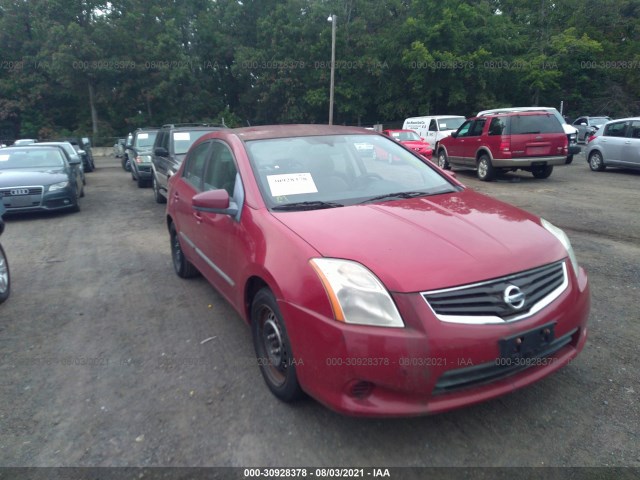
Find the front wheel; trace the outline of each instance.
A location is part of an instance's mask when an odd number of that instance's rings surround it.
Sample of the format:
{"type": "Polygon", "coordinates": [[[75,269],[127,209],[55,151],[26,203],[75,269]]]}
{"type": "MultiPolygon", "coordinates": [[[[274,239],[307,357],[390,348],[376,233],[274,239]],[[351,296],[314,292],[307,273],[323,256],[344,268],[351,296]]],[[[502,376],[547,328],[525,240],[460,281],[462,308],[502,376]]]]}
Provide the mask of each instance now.
{"type": "Polygon", "coordinates": [[[477,170],[477,174],[478,178],[482,181],[491,181],[495,176],[495,170],[488,155],[484,154],[478,159],[477,170]]]}
{"type": "Polygon", "coordinates": [[[275,396],[285,402],[292,402],[299,399],[303,396],[303,392],[298,382],[296,370],[296,364],[282,316],[273,293],[267,288],[262,288],[255,296],[252,302],[251,311],[252,333],[257,360],[262,375],[268,387],[275,396]]]}
{"type": "Polygon", "coordinates": [[[170,236],[172,260],[175,272],[180,278],[189,278],[197,276],[199,272],[186,258],[181,247],[180,241],[174,224],[171,224],[170,229],[170,236]]]}
{"type": "Polygon", "coordinates": [[[9,296],[10,292],[10,274],[8,261],[6,257],[5,252],[0,244],[0,304],[7,300],[9,296]]]}
{"type": "Polygon", "coordinates": [[[155,175],[154,173],[152,176],[152,185],[155,202],[159,204],[163,204],[166,203],[166,198],[160,193],[157,181],[155,175]]]}
{"type": "Polygon", "coordinates": [[[449,170],[451,167],[448,161],[448,159],[445,151],[443,149],[438,152],[437,163],[440,168],[449,170]]]}
{"type": "Polygon", "coordinates": [[[534,167],[531,171],[532,175],[537,179],[544,179],[548,178],[551,174],[553,170],[553,166],[547,165],[546,166],[534,167]]]}
{"type": "Polygon", "coordinates": [[[596,150],[591,153],[589,157],[589,166],[592,171],[601,171],[605,170],[606,166],[603,159],[602,154],[596,150]]]}

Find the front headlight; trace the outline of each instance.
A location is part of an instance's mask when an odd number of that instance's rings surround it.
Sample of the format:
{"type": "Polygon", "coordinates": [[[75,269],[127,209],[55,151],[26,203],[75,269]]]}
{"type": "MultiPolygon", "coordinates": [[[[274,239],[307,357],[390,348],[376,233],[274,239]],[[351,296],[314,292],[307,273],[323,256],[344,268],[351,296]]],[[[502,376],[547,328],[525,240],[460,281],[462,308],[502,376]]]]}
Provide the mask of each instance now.
{"type": "Polygon", "coordinates": [[[404,324],[396,307],[387,290],[376,276],[362,265],[357,262],[339,259],[322,258],[310,259],[310,263],[318,275],[328,295],[336,320],[351,324],[355,324],[388,327],[403,328],[404,324]]]}
{"type": "Polygon", "coordinates": [[[140,156],[136,156],[135,161],[136,159],[136,163],[147,163],[151,162],[151,156],[149,155],[138,155],[140,156]]]}
{"type": "Polygon", "coordinates": [[[70,184],[66,181],[62,182],[61,182],[53,184],[49,186],[49,191],[55,191],[60,190],[65,188],[70,184]]]}
{"type": "Polygon", "coordinates": [[[577,277],[579,267],[576,256],[569,239],[565,232],[544,219],[541,219],[542,225],[560,241],[567,251],[574,271],[577,277]]]}

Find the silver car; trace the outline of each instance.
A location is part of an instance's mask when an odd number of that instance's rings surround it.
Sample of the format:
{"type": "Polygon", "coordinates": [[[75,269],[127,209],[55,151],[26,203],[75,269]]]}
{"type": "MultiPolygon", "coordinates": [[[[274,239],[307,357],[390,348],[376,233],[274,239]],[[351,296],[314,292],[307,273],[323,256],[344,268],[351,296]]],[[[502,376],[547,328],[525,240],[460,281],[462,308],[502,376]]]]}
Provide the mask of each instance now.
{"type": "Polygon", "coordinates": [[[607,123],[596,132],[594,137],[588,144],[586,150],[586,158],[592,171],[603,171],[607,167],[616,167],[640,169],[640,117],[613,120],[607,123]]]}

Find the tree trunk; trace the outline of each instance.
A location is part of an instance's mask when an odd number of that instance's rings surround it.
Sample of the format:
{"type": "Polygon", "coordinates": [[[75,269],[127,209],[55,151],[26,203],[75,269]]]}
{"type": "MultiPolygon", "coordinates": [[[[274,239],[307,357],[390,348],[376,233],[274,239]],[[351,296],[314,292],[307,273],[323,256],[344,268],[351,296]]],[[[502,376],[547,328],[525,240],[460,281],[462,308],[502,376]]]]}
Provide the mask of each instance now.
{"type": "Polygon", "coordinates": [[[94,100],[94,88],[90,79],[89,79],[88,83],[89,99],[91,115],[92,125],[92,132],[94,138],[98,136],[98,116],[94,100]]]}

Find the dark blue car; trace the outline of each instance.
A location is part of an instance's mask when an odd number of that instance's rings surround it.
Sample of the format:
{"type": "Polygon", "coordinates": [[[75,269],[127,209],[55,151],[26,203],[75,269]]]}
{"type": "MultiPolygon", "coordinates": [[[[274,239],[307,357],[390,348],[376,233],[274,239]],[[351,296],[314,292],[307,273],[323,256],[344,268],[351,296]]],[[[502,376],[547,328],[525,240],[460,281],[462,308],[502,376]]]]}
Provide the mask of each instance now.
{"type": "Polygon", "coordinates": [[[37,211],[71,210],[76,212],[80,210],[79,200],[83,193],[82,179],[80,169],[80,160],[76,157],[69,159],[58,146],[29,147],[8,147],[0,150],[0,201],[6,209],[6,213],[37,211]]]}

